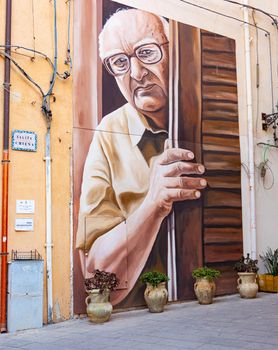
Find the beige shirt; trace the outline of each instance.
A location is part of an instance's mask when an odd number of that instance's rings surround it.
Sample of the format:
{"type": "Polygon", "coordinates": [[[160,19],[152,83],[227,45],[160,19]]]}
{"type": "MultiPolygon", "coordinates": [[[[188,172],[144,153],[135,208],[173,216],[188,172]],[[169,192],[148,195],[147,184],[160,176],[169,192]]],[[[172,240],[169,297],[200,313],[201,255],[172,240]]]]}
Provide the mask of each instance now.
{"type": "Polygon", "coordinates": [[[138,208],[146,196],[149,186],[150,168],[154,158],[163,152],[165,139],[167,138],[167,132],[163,130],[153,130],[149,125],[146,118],[129,104],[125,105],[103,118],[96,130],[88,153],[84,168],[80,202],[79,218],[76,244],[77,248],[88,250],[97,238],[125,220],[138,208]]]}

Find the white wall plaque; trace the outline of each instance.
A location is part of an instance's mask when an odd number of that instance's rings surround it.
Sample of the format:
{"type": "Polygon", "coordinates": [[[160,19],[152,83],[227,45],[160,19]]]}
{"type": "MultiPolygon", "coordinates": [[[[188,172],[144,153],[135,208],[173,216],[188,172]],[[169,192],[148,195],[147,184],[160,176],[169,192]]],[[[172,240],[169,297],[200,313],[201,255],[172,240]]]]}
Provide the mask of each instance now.
{"type": "Polygon", "coordinates": [[[33,200],[16,200],[16,213],[19,214],[33,214],[35,209],[35,201],[33,200]]]}
{"type": "Polygon", "coordinates": [[[34,222],[32,218],[16,218],[15,223],[15,230],[18,231],[33,231],[34,229],[34,222]]]}
{"type": "Polygon", "coordinates": [[[12,149],[15,150],[34,152],[38,151],[37,150],[37,135],[35,132],[20,130],[13,130],[12,133],[12,149]]]}

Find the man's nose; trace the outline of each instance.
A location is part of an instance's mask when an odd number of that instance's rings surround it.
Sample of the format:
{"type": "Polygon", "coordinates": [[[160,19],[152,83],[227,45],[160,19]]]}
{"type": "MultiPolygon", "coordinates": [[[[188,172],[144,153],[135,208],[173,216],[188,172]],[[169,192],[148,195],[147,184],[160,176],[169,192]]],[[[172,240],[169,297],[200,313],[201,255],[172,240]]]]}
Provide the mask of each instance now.
{"type": "Polygon", "coordinates": [[[144,66],[138,59],[137,57],[132,57],[130,60],[130,76],[137,81],[141,81],[148,73],[148,71],[144,66]]]}

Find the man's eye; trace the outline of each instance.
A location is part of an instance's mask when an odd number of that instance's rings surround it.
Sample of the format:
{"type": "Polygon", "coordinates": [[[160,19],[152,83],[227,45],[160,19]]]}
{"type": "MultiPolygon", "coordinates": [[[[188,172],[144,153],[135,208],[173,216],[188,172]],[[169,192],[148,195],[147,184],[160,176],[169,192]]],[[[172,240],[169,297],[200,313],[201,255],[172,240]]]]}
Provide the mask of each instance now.
{"type": "Polygon", "coordinates": [[[160,52],[158,48],[153,46],[154,45],[150,45],[146,47],[141,47],[137,52],[137,56],[142,62],[147,63],[153,63],[159,61],[160,57],[160,52]]]}
{"type": "Polygon", "coordinates": [[[146,57],[154,54],[154,51],[150,49],[142,49],[139,53],[140,57],[146,57]]]}
{"type": "Polygon", "coordinates": [[[146,50],[142,50],[141,54],[146,55],[148,55],[152,53],[152,50],[148,49],[144,49],[146,50]]]}
{"type": "Polygon", "coordinates": [[[120,58],[116,59],[113,63],[113,65],[118,67],[120,68],[126,66],[127,62],[127,59],[125,58],[120,58]]]}

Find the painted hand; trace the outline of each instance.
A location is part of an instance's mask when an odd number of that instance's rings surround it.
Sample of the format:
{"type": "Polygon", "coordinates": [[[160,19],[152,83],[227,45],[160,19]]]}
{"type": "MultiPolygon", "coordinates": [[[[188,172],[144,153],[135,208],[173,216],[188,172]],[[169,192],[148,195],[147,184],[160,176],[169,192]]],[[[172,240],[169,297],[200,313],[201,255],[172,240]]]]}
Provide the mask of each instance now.
{"type": "Polygon", "coordinates": [[[189,175],[203,174],[205,170],[203,165],[196,163],[188,162],[194,160],[194,155],[191,151],[179,148],[174,148],[170,149],[166,149],[154,162],[151,171],[149,190],[144,202],[145,205],[156,212],[159,216],[166,217],[171,211],[173,203],[177,201],[192,200],[200,198],[201,194],[200,190],[206,187],[207,182],[204,178],[198,177],[189,177],[185,175],[189,175]]]}

